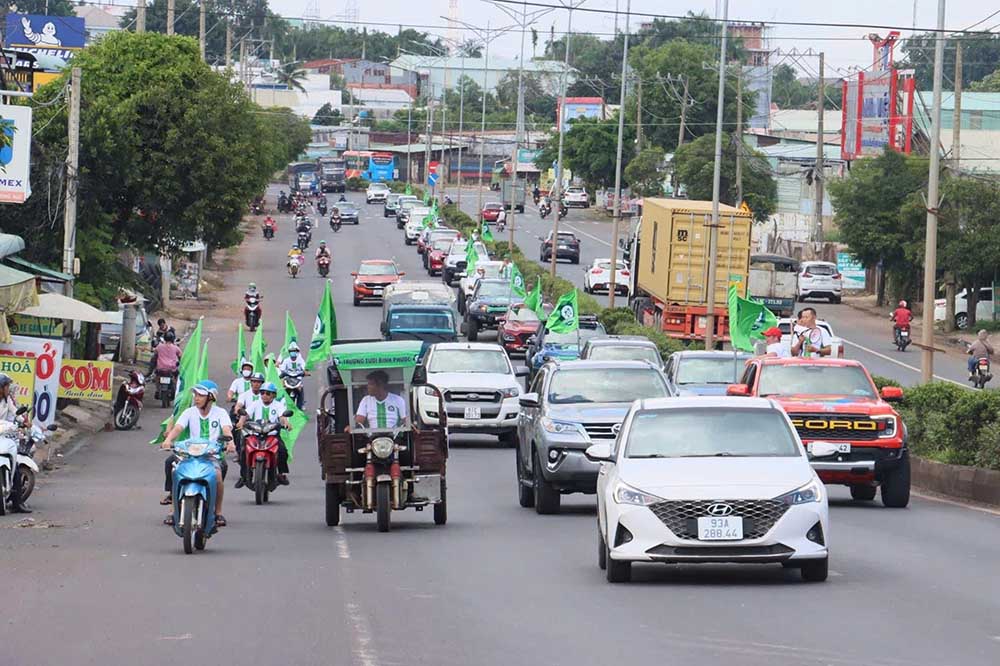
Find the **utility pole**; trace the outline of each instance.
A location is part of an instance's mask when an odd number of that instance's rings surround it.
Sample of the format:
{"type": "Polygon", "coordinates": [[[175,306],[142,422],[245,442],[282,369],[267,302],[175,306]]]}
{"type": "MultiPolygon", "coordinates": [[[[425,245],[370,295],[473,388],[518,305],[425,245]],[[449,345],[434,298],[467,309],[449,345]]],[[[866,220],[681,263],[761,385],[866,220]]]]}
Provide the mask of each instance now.
{"type": "MultiPolygon", "coordinates": [[[[82,70],[78,67],[72,67],[69,94],[68,150],[66,164],[66,178],[67,182],[64,220],[63,273],[74,275],[75,260],[77,211],[79,179],[79,136],[80,114],[81,76],[82,70]]],[[[74,322],[67,319],[64,324],[65,352],[69,358],[72,354],[72,346],[74,322]]],[[[74,282],[71,278],[64,283],[64,296],[71,298],[74,294],[74,282]]]]}
{"type": "Polygon", "coordinates": [[[461,202],[463,173],[462,164],[462,151],[464,140],[464,70],[465,52],[464,47],[460,46],[461,52],[461,65],[459,82],[460,94],[459,124],[458,131],[459,136],[458,147],[458,179],[457,188],[456,205],[460,210],[461,202]]]}
{"type": "Polygon", "coordinates": [[[621,185],[623,150],[624,124],[624,114],[626,94],[626,78],[628,63],[628,55],[630,28],[630,8],[631,0],[628,0],[626,6],[621,77],[620,98],[615,179],[611,251],[611,277],[609,287],[609,308],[615,308],[617,268],[617,255],[621,217],[621,185]]]}
{"type": "Polygon", "coordinates": [[[638,78],[637,83],[637,114],[636,121],[637,125],[636,130],[636,154],[641,152],[643,143],[642,130],[642,82],[641,78],[638,78]]]}
{"type": "Polygon", "coordinates": [[[245,88],[247,85],[246,74],[247,76],[246,57],[247,55],[245,38],[241,37],[240,42],[239,69],[239,75],[241,83],[245,88]]]}
{"type": "MultiPolygon", "coordinates": [[[[962,63],[963,49],[961,41],[956,39],[954,87],[953,135],[952,142],[952,173],[957,178],[961,178],[961,128],[962,118],[961,103],[963,83],[963,67],[962,63]]],[[[956,292],[955,275],[953,271],[945,271],[944,277],[945,295],[945,316],[943,324],[945,332],[953,332],[955,328],[955,302],[956,292]]],[[[960,226],[962,221],[960,212],[960,226]]]]}
{"type": "Polygon", "coordinates": [[[930,158],[927,203],[925,254],[923,284],[922,349],[922,382],[927,383],[933,379],[934,347],[934,312],[937,236],[937,218],[939,203],[939,193],[940,143],[943,63],[945,33],[945,0],[938,0],[937,32],[935,34],[935,54],[933,74],[933,96],[931,118],[930,158]]]}
{"type": "Polygon", "coordinates": [[[718,230],[720,222],[719,209],[720,205],[723,117],[725,94],[726,61],[727,51],[727,29],[729,0],[723,0],[723,15],[721,27],[721,45],[719,59],[717,113],[715,140],[713,180],[712,218],[710,228],[708,250],[708,274],[705,283],[707,298],[705,345],[706,350],[713,350],[715,345],[716,314],[715,310],[716,300],[718,230]]]}
{"type": "Polygon", "coordinates": [[[736,130],[734,140],[736,159],[736,172],[735,176],[736,180],[737,191],[736,206],[742,205],[743,200],[742,156],[743,149],[742,130],[742,111],[743,107],[742,92],[742,64],[737,64],[737,113],[736,130]]]}
{"type": "Polygon", "coordinates": [[[231,22],[228,19],[226,24],[225,61],[225,65],[227,69],[231,67],[232,63],[231,52],[232,54],[232,49],[233,31],[231,22]]]}
{"type": "Polygon", "coordinates": [[[202,59],[206,60],[206,19],[207,5],[206,0],[201,0],[199,4],[199,38],[200,54],[202,59]]]}
{"type": "Polygon", "coordinates": [[[413,103],[411,102],[407,109],[407,145],[406,174],[406,181],[407,185],[410,185],[411,179],[411,161],[412,157],[411,140],[411,134],[412,112],[413,103]]]}
{"type": "Polygon", "coordinates": [[[553,223],[552,252],[550,262],[550,273],[553,279],[556,275],[557,254],[556,249],[558,235],[560,202],[562,192],[564,143],[566,119],[566,81],[568,77],[572,32],[572,13],[576,5],[569,6],[568,23],[564,53],[564,70],[560,78],[560,89],[558,121],[558,141],[557,160],[555,170],[555,178],[550,198],[556,208],[553,217],[553,223]]]}
{"type": "Polygon", "coordinates": [[[685,129],[686,116],[689,94],[689,81],[687,76],[682,76],[683,88],[683,96],[681,104],[679,130],[677,147],[679,148],[684,145],[686,127],[685,129]]]}
{"type": "Polygon", "coordinates": [[[819,55],[818,72],[817,115],[816,164],[813,176],[815,189],[814,216],[814,223],[815,243],[822,243],[824,238],[823,227],[823,205],[825,174],[824,169],[824,122],[825,88],[824,79],[825,55],[822,51],[819,55]]]}
{"type": "Polygon", "coordinates": [[[175,9],[175,0],[167,0],[167,12],[166,35],[174,35],[175,9]]]}
{"type": "Polygon", "coordinates": [[[139,1],[136,7],[136,26],[135,33],[145,33],[146,9],[146,0],[139,0],[139,1]]]}

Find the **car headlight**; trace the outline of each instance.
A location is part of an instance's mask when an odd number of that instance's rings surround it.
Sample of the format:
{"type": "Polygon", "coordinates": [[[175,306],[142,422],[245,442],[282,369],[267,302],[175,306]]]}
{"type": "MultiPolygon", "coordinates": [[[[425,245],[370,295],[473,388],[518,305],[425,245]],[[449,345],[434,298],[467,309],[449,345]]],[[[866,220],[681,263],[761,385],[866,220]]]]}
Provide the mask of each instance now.
{"type": "Polygon", "coordinates": [[[814,479],[805,485],[778,497],[776,499],[789,506],[818,502],[822,501],[823,497],[823,485],[818,479],[814,479]]]}
{"type": "Polygon", "coordinates": [[[387,458],[392,454],[394,447],[394,441],[388,437],[377,437],[371,443],[371,448],[374,455],[379,458],[387,458]]]}
{"type": "Polygon", "coordinates": [[[544,417],[539,421],[546,432],[557,434],[569,434],[574,433],[582,436],[582,430],[579,424],[572,422],[567,422],[554,420],[548,417],[544,417]]]}
{"type": "Polygon", "coordinates": [[[477,306],[477,310],[482,313],[483,313],[487,312],[488,308],[486,304],[481,304],[477,306]]]}
{"type": "Polygon", "coordinates": [[[880,427],[878,431],[879,433],[878,438],[892,438],[896,436],[897,428],[896,417],[888,415],[886,416],[877,416],[872,418],[880,427]]]}
{"type": "Polygon", "coordinates": [[[663,501],[662,499],[653,495],[635,489],[623,484],[619,484],[615,489],[614,498],[617,504],[625,504],[639,506],[648,506],[663,501]]]}
{"type": "Polygon", "coordinates": [[[508,334],[503,334],[503,340],[507,342],[512,342],[516,340],[515,336],[508,334]]]}
{"type": "Polygon", "coordinates": [[[423,387],[423,392],[425,396],[438,397],[438,393],[436,389],[430,386],[423,387]]]}
{"type": "Polygon", "coordinates": [[[519,396],[519,390],[516,386],[511,388],[501,389],[500,391],[502,398],[511,398],[519,396]]]}

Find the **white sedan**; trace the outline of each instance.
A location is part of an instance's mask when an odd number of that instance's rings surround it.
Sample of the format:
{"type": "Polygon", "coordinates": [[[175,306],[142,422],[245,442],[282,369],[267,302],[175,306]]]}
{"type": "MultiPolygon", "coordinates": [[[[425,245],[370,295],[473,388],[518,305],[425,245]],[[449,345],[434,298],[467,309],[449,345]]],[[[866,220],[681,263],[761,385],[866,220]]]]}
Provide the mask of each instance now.
{"type": "Polygon", "coordinates": [[[366,190],[366,203],[370,204],[375,203],[383,203],[385,202],[390,191],[389,187],[384,183],[378,182],[374,182],[369,184],[368,188],[366,190]]]}
{"type": "MultiPolygon", "coordinates": [[[[633,562],[678,564],[723,563],[777,564],[798,569],[805,581],[820,582],[828,577],[828,500],[825,488],[813,470],[799,436],[782,408],[772,400],[705,396],[649,399],[634,402],[614,443],[592,444],[585,453],[589,459],[601,462],[597,486],[598,524],[598,564],[610,583],[628,582],[633,562]]],[[[835,453],[836,444],[814,441],[816,455],[835,453]]]]}
{"type": "MultiPolygon", "coordinates": [[[[594,260],[590,267],[585,268],[584,289],[585,293],[595,293],[595,291],[609,291],[611,279],[611,258],[599,258],[594,260]]],[[[616,261],[615,285],[616,293],[628,294],[630,290],[630,273],[624,261],[616,261]]]]}

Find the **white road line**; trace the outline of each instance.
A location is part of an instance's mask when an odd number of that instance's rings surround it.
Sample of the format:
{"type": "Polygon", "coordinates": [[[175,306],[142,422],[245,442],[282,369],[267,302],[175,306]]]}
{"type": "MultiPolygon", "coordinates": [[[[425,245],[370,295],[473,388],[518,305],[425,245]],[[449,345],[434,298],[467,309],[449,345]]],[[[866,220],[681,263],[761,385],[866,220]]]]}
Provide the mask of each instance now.
{"type": "Polygon", "coordinates": [[[358,605],[349,601],[346,605],[347,614],[354,630],[352,636],[352,649],[356,662],[362,666],[377,666],[377,660],[372,647],[372,637],[368,622],[358,605]]]}
{"type": "Polygon", "coordinates": [[[333,529],[336,534],[336,546],[339,559],[350,559],[350,554],[346,536],[342,526],[337,526],[333,529]]]}
{"type": "MultiPolygon", "coordinates": [[[[840,338],[846,343],[884,360],[920,374],[921,369],[907,364],[896,359],[844,338],[840,338]]],[[[972,389],[960,382],[934,374],[935,379],[951,383],[970,390],[972,389]]]]}

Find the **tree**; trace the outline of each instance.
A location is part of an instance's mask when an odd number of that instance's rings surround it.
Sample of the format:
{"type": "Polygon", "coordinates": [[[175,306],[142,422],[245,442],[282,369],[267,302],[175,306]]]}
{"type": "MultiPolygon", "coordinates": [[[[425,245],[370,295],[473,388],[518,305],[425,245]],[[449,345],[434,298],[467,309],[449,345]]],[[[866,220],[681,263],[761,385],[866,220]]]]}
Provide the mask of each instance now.
{"type": "MultiPolygon", "coordinates": [[[[715,135],[708,134],[684,145],[674,153],[674,167],[680,182],[686,186],[689,198],[697,200],[711,200],[713,188],[714,150],[715,135]]],[[[777,207],[777,184],[771,173],[771,168],[764,155],[743,144],[742,153],[743,198],[753,213],[756,221],[766,221],[777,207]]],[[[735,168],[737,144],[733,142],[728,134],[723,134],[723,159],[721,168],[720,201],[734,206],[738,206],[735,168]]]]}
{"type": "Polygon", "coordinates": [[[633,159],[629,163],[624,172],[624,176],[634,193],[640,196],[662,196],[664,176],[662,169],[665,157],[664,151],[658,147],[651,147],[643,150],[633,159]]]}
{"type": "MultiPolygon", "coordinates": [[[[614,184],[617,143],[617,120],[602,121],[594,119],[581,118],[571,121],[569,131],[564,134],[564,165],[572,172],[573,176],[581,179],[592,189],[610,187],[614,184]]],[[[536,159],[535,165],[547,171],[557,159],[558,141],[549,141],[536,159]]],[[[630,127],[626,133],[626,143],[631,145],[635,133],[630,127]]]]}
{"type": "MultiPolygon", "coordinates": [[[[969,89],[973,92],[1000,92],[1000,68],[999,68],[981,80],[972,84],[969,89]]],[[[963,70],[964,68],[964,60],[963,62],[963,70]]]]}
{"type": "Polygon", "coordinates": [[[810,103],[815,108],[816,95],[797,79],[797,71],[790,65],[783,63],[775,68],[772,79],[772,102],[782,109],[791,109],[807,107],[810,103]]]}
{"type": "Polygon", "coordinates": [[[313,118],[312,124],[326,126],[335,126],[340,125],[341,119],[341,114],[339,110],[334,109],[329,102],[322,105],[313,118]]]}
{"type": "MultiPolygon", "coordinates": [[[[950,37],[945,44],[943,65],[946,81],[950,81],[955,71],[956,42],[961,41],[963,50],[963,81],[966,86],[970,86],[992,74],[1000,61],[1000,35],[993,33],[975,33],[960,38],[950,37]]],[[[931,90],[933,82],[933,70],[935,37],[934,33],[924,33],[906,40],[902,48],[905,58],[901,68],[914,68],[917,90],[931,90]]]]}
{"type": "Polygon", "coordinates": [[[301,67],[302,62],[291,62],[283,64],[275,73],[277,82],[284,85],[290,89],[306,92],[302,82],[306,79],[308,74],[306,70],[301,67]]]}
{"type": "MultiPolygon", "coordinates": [[[[531,115],[551,121],[555,121],[556,96],[550,91],[546,90],[539,76],[525,71],[522,77],[525,112],[526,116],[531,115]]],[[[518,72],[511,69],[498,83],[496,89],[497,100],[502,108],[516,111],[518,92],[518,72]]]]}
{"type": "MultiPolygon", "coordinates": [[[[619,96],[619,87],[621,64],[623,35],[611,40],[603,40],[591,33],[574,33],[571,39],[569,64],[580,73],[567,89],[567,96],[590,96],[597,95],[605,98],[608,103],[617,104],[619,96]]],[[[561,62],[565,60],[565,47],[566,39],[563,37],[546,43],[544,58],[561,62]]]]}

